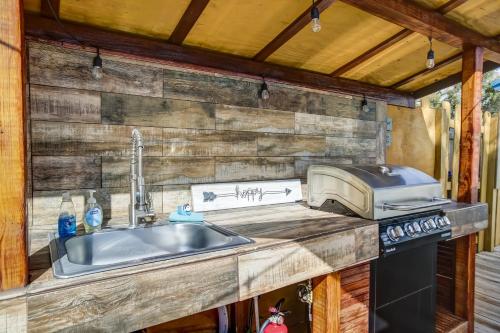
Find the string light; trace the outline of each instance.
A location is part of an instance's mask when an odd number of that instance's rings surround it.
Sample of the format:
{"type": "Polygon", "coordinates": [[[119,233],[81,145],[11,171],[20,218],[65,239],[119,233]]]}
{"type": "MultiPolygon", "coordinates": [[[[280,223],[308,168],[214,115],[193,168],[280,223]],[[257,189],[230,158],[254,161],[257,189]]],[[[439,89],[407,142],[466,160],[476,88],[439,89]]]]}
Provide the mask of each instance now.
{"type": "Polygon", "coordinates": [[[363,99],[361,103],[361,107],[362,111],[366,113],[370,111],[369,108],[367,100],[365,95],[364,94],[363,99]]]}
{"type": "Polygon", "coordinates": [[[266,100],[269,99],[270,95],[267,84],[265,81],[264,77],[260,88],[259,95],[262,100],[266,100]]]}
{"type": "Polygon", "coordinates": [[[435,65],[435,56],[434,52],[432,48],[432,39],[433,38],[429,37],[429,43],[430,45],[429,50],[427,54],[426,66],[428,69],[432,69],[435,65]]]}
{"type": "Polygon", "coordinates": [[[321,29],[320,18],[319,20],[320,14],[319,9],[316,7],[315,2],[314,0],[313,0],[312,4],[311,13],[311,27],[313,32],[319,32],[321,29]]]}
{"type": "Polygon", "coordinates": [[[99,49],[97,49],[97,54],[94,58],[93,60],[93,64],[91,73],[93,78],[96,80],[101,80],[103,76],[102,64],[102,60],[100,56],[99,49]]]}

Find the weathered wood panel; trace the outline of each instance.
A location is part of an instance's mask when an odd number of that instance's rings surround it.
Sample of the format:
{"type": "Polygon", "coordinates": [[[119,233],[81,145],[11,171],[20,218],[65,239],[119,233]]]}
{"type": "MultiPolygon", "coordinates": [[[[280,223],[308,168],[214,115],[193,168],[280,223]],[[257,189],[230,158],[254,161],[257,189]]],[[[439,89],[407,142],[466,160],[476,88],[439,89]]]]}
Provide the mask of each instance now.
{"type": "Polygon", "coordinates": [[[332,157],[333,156],[351,156],[358,155],[366,157],[377,157],[377,144],[376,139],[345,138],[335,137],[326,137],[326,156],[332,157]]]}
{"type": "Polygon", "coordinates": [[[372,101],[368,101],[369,112],[362,111],[362,107],[361,105],[363,98],[353,96],[330,93],[311,93],[308,96],[307,113],[322,115],[370,120],[375,120],[376,116],[376,103],[372,101]]]}
{"type": "Polygon", "coordinates": [[[239,180],[253,180],[276,179],[290,178],[294,177],[294,161],[293,157],[223,157],[217,157],[215,163],[215,181],[219,182],[239,180]]]}
{"type": "Polygon", "coordinates": [[[324,135],[342,137],[376,138],[377,130],[377,126],[375,121],[370,121],[321,115],[315,115],[300,113],[295,113],[295,132],[298,134],[305,134],[324,135]]]}
{"type": "Polygon", "coordinates": [[[468,322],[468,332],[474,332],[474,300],[475,278],[475,267],[476,245],[476,234],[472,234],[457,239],[455,240],[456,244],[455,261],[455,295],[454,314],[462,318],[468,322]]]}
{"type": "Polygon", "coordinates": [[[29,332],[81,331],[99,331],[128,332],[144,328],[234,302],[238,300],[237,288],[238,282],[236,257],[228,257],[197,263],[196,268],[203,274],[193,274],[193,265],[183,265],[164,270],[146,272],[132,276],[125,276],[93,283],[90,291],[87,285],[57,290],[50,293],[28,295],[28,328],[29,332]],[[168,281],[182,281],[182,289],[178,285],[168,281]]]}
{"type": "Polygon", "coordinates": [[[32,160],[33,180],[33,190],[51,190],[97,188],[101,186],[101,161],[100,157],[66,156],[34,156],[32,160]]]}
{"type": "Polygon", "coordinates": [[[100,111],[101,103],[100,93],[86,90],[67,89],[58,87],[41,86],[37,85],[30,85],[30,107],[31,113],[30,115],[32,120],[42,120],[55,121],[74,122],[97,123],[101,122],[101,115],[100,111]]]}
{"type": "Polygon", "coordinates": [[[25,122],[25,87],[24,76],[26,71],[24,55],[23,4],[21,0],[8,0],[0,2],[0,34],[1,38],[0,47],[0,203],[0,290],[23,287],[27,282],[27,272],[25,208],[26,171],[25,122]]]}
{"type": "MultiPolygon", "coordinates": [[[[147,166],[144,170],[144,177],[147,185],[168,185],[198,183],[214,182],[214,158],[176,157],[143,157],[143,163],[147,166]]],[[[103,157],[102,166],[102,181],[103,187],[121,187],[128,186],[129,182],[130,163],[128,158],[120,157],[103,157]]]]}
{"type": "Polygon", "coordinates": [[[384,121],[379,121],[377,124],[376,146],[376,163],[378,164],[382,164],[386,163],[386,138],[387,128],[386,124],[384,119],[384,121]]]}
{"type": "Polygon", "coordinates": [[[23,333],[27,332],[27,312],[26,297],[23,296],[4,300],[0,300],[0,333],[23,333]]]}
{"type": "Polygon", "coordinates": [[[240,288],[240,299],[246,299],[292,283],[296,283],[311,278],[336,271],[355,262],[356,258],[355,247],[355,233],[351,230],[322,237],[312,240],[291,244],[277,248],[263,250],[241,255],[238,260],[240,288]]]}
{"type": "MultiPolygon", "coordinates": [[[[36,121],[32,123],[32,155],[67,155],[74,156],[78,155],[95,156],[107,155],[116,156],[128,156],[130,153],[130,138],[133,127],[125,126],[72,123],[36,121]]],[[[158,128],[143,127],[138,129],[140,129],[144,139],[144,156],[161,156],[162,152],[162,130],[158,128]]]]}
{"type": "Polygon", "coordinates": [[[163,156],[257,156],[257,137],[254,133],[244,132],[223,131],[203,130],[179,129],[172,129],[163,129],[163,156]]]}
{"type": "Polygon", "coordinates": [[[190,188],[190,185],[172,185],[168,186],[164,186],[162,193],[163,195],[162,200],[163,210],[166,214],[176,210],[177,206],[183,204],[188,203],[192,206],[192,200],[190,188]]]}
{"type": "Polygon", "coordinates": [[[215,129],[215,105],[211,103],[206,103],[194,101],[188,101],[150,97],[127,95],[122,94],[102,93],[102,119],[103,123],[162,127],[215,129]]]}
{"type": "Polygon", "coordinates": [[[263,134],[258,136],[258,156],[325,156],[325,136],[292,135],[272,134],[263,134]]]}
{"type": "Polygon", "coordinates": [[[307,174],[307,170],[309,166],[314,164],[323,165],[348,164],[353,164],[353,158],[345,156],[341,156],[337,157],[299,157],[295,158],[294,166],[295,170],[295,177],[306,178],[307,174]]]}
{"type": "Polygon", "coordinates": [[[239,107],[224,105],[217,105],[215,114],[216,116],[216,129],[221,130],[249,131],[269,133],[284,133],[293,134],[295,129],[295,116],[293,112],[282,111],[263,109],[244,107],[239,107]]]}
{"type": "Polygon", "coordinates": [[[43,44],[34,42],[29,42],[29,60],[30,66],[29,77],[30,83],[70,88],[140,95],[161,97],[163,84],[162,69],[151,66],[146,66],[131,62],[119,60],[101,54],[103,61],[103,77],[100,81],[93,79],[91,75],[92,63],[95,53],[43,44]]]}

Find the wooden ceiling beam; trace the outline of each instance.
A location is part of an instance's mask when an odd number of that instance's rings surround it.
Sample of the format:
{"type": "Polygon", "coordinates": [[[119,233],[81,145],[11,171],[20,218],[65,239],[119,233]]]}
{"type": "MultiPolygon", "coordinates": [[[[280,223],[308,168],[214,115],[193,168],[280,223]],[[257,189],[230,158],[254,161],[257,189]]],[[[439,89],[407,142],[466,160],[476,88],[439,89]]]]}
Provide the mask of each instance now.
{"type": "Polygon", "coordinates": [[[50,18],[54,18],[54,14],[58,18],[59,18],[60,8],[60,0],[42,0],[40,5],[40,9],[41,15],[50,18]]]}
{"type": "MultiPolygon", "coordinates": [[[[435,92],[452,86],[461,82],[462,74],[461,72],[458,72],[431,84],[420,89],[414,92],[413,94],[415,98],[420,98],[426,96],[435,92]]],[[[495,69],[500,68],[500,64],[496,63],[492,61],[485,61],[483,65],[483,72],[486,73],[495,69]]]]}
{"type": "Polygon", "coordinates": [[[94,46],[106,50],[135,57],[147,58],[166,63],[173,62],[177,64],[188,64],[192,67],[200,67],[217,71],[226,71],[260,77],[264,76],[267,78],[317,89],[355,94],[385,100],[390,104],[414,107],[414,97],[409,93],[403,92],[388,88],[343,78],[335,78],[325,74],[263,62],[259,62],[246,58],[194,47],[182,46],[167,43],[163,40],[153,39],[121,32],[111,31],[95,27],[69,22],[64,22],[65,30],[62,30],[56,21],[29,13],[25,13],[25,30],[27,35],[39,38],[74,44],[77,44],[65,31],[69,31],[84,44],[94,46]]]}
{"type": "Polygon", "coordinates": [[[341,0],[344,2],[384,19],[426,36],[430,37],[457,48],[462,48],[466,44],[475,45],[486,48],[500,54],[500,41],[493,37],[488,37],[465,27],[435,11],[423,7],[411,1],[399,0],[341,0]]]}
{"type": "MultiPolygon", "coordinates": [[[[408,29],[404,29],[392,36],[382,42],[359,56],[337,69],[330,74],[333,76],[340,76],[383,51],[388,48],[400,41],[413,34],[413,31],[408,29]]],[[[469,0],[450,0],[444,4],[437,9],[437,11],[444,15],[469,0]]]]}
{"type": "MultiPolygon", "coordinates": [[[[273,53],[277,50],[306,26],[311,22],[311,13],[312,5],[297,18],[252,58],[256,61],[264,61],[273,53]]],[[[315,5],[318,9],[320,13],[329,7],[336,0],[319,0],[315,2],[315,5]]]]}
{"type": "Polygon", "coordinates": [[[444,60],[438,63],[432,68],[426,68],[414,74],[391,85],[392,86],[390,87],[395,89],[405,85],[433,72],[443,68],[444,67],[461,59],[462,57],[462,53],[459,53],[444,60]]]}
{"type": "Polygon", "coordinates": [[[174,30],[169,39],[170,43],[179,45],[182,44],[185,39],[198,19],[201,15],[210,0],[191,0],[191,1],[177,25],[174,30]]]}

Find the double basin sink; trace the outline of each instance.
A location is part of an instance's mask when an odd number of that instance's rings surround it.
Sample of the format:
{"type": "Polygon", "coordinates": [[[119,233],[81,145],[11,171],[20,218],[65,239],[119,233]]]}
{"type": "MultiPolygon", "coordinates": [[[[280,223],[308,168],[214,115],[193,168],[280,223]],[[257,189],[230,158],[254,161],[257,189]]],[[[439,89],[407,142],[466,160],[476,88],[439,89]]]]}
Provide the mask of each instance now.
{"type": "Polygon", "coordinates": [[[151,262],[170,259],[202,253],[226,249],[246,244],[252,243],[253,241],[223,228],[207,223],[167,223],[165,224],[155,224],[132,229],[105,229],[95,233],[67,238],[59,238],[55,233],[49,235],[50,243],[50,251],[54,276],[61,278],[66,278],[151,262]]]}

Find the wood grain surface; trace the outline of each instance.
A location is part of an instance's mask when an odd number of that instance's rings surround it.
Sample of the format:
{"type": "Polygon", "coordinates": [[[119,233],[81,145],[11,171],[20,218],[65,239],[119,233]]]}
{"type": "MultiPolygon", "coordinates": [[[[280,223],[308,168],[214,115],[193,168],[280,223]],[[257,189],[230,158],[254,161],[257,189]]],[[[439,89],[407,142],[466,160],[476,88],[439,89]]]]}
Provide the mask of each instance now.
{"type": "Polygon", "coordinates": [[[25,109],[25,87],[24,76],[26,72],[24,55],[23,14],[23,5],[21,1],[15,0],[1,1],[0,8],[0,34],[2,38],[0,45],[0,94],[1,98],[0,107],[0,168],[1,172],[0,181],[0,291],[15,288],[23,287],[27,282],[26,225],[25,192],[27,183],[26,176],[25,109]]]}
{"type": "Polygon", "coordinates": [[[340,332],[341,302],[341,273],[337,272],[335,273],[331,273],[313,279],[313,292],[314,294],[312,314],[312,333],[333,333],[340,332]]]}

